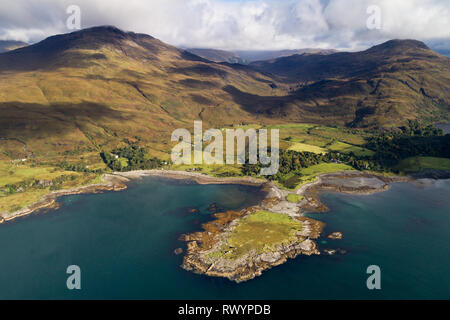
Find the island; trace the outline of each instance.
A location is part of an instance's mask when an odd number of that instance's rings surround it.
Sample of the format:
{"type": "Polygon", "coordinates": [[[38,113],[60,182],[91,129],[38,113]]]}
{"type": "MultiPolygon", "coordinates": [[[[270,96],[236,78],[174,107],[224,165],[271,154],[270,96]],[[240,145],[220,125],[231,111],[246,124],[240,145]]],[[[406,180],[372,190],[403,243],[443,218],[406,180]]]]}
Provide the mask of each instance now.
{"type": "Polygon", "coordinates": [[[293,218],[287,215],[266,211],[254,207],[240,212],[228,212],[216,214],[216,220],[203,225],[204,231],[182,236],[183,240],[188,241],[187,251],[182,265],[184,269],[210,276],[217,276],[224,277],[237,282],[245,281],[261,275],[262,271],[283,263],[289,258],[294,258],[301,254],[309,255],[320,254],[316,244],[313,240],[319,237],[324,223],[304,217],[293,218]]]}
{"type": "MultiPolygon", "coordinates": [[[[299,255],[320,255],[321,253],[315,240],[320,237],[324,226],[323,222],[306,217],[302,214],[307,211],[327,211],[326,206],[319,201],[318,193],[323,190],[365,194],[386,190],[391,182],[403,180],[398,178],[365,174],[356,171],[320,175],[316,181],[303,186],[294,193],[282,189],[271,183],[266,183],[267,196],[260,204],[240,211],[230,211],[214,214],[214,219],[201,227],[205,230],[181,236],[181,240],[187,241],[187,250],[182,265],[184,269],[209,276],[224,277],[237,283],[249,280],[261,275],[263,271],[279,265],[299,255]]],[[[334,232],[329,237],[333,239],[340,239],[344,236],[339,232],[334,232]]],[[[337,250],[323,249],[323,253],[330,255],[334,254],[337,250]]],[[[338,252],[345,253],[344,249],[338,252]]]]}

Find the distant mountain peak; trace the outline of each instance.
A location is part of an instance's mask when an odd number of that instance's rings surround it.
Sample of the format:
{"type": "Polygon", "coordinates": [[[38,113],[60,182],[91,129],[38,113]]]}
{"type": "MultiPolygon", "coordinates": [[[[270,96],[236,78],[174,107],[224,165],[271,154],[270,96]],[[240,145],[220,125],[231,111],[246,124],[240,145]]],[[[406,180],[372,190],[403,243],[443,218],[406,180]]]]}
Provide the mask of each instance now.
{"type": "Polygon", "coordinates": [[[11,51],[25,46],[27,46],[30,44],[21,41],[7,40],[0,40],[0,53],[11,51]]]}
{"type": "Polygon", "coordinates": [[[122,30],[115,26],[111,25],[99,25],[101,26],[97,26],[91,27],[76,31],[74,32],[109,32],[119,34],[126,34],[126,32],[122,30]]]}
{"type": "Polygon", "coordinates": [[[62,34],[51,36],[35,44],[0,54],[0,69],[25,70],[30,70],[63,66],[79,66],[89,64],[89,60],[105,59],[105,48],[113,49],[116,52],[125,56],[124,59],[153,60],[157,59],[160,52],[171,52],[172,55],[179,56],[182,54],[180,50],[172,46],[166,44],[148,35],[137,33],[124,31],[114,26],[105,25],[93,27],[62,34]],[[90,50],[89,54],[84,50],[90,50]]]}
{"type": "Polygon", "coordinates": [[[421,41],[410,39],[393,39],[372,47],[367,50],[367,51],[388,50],[394,50],[398,49],[402,50],[407,49],[411,49],[415,50],[420,49],[430,50],[430,49],[426,44],[421,41]]]}
{"type": "Polygon", "coordinates": [[[75,31],[68,33],[51,36],[35,44],[20,49],[19,52],[27,53],[30,52],[47,52],[49,51],[54,52],[63,51],[72,48],[79,48],[94,49],[103,45],[118,45],[124,40],[130,40],[135,41],[139,39],[148,40],[156,39],[148,35],[124,31],[114,26],[106,25],[104,26],[97,26],[75,31]]]}
{"type": "Polygon", "coordinates": [[[155,38],[147,34],[140,33],[136,33],[131,31],[125,31],[115,26],[111,25],[103,25],[101,26],[96,26],[72,32],[74,34],[78,33],[82,35],[85,34],[90,34],[100,36],[114,36],[122,38],[127,38],[127,37],[131,38],[142,37],[151,39],[155,39],[155,38]]]}

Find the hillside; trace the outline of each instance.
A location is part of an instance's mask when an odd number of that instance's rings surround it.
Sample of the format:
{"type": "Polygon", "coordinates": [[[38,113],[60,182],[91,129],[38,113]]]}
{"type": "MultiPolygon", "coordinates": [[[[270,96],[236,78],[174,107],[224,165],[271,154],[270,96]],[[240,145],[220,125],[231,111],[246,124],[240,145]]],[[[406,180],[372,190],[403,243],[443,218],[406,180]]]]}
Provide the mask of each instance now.
{"type": "Polygon", "coordinates": [[[221,50],[214,49],[198,48],[189,48],[185,50],[203,58],[211,61],[221,63],[219,62],[235,63],[244,64],[248,64],[248,61],[240,57],[240,56],[233,52],[221,50]]]}
{"type": "MultiPolygon", "coordinates": [[[[359,168],[380,168],[375,161],[349,159],[349,152],[361,157],[374,155],[365,145],[367,139],[373,132],[335,126],[381,127],[408,123],[407,119],[442,120],[448,118],[449,59],[434,53],[417,41],[391,41],[359,53],[340,53],[328,55],[298,55],[250,65],[233,64],[225,62],[217,63],[164,43],[148,35],[122,31],[114,27],[103,26],[50,37],[38,43],[0,54],[0,198],[0,212],[13,212],[37,201],[50,192],[99,182],[101,174],[110,170],[126,170],[166,165],[173,145],[171,134],[175,128],[192,129],[194,120],[203,120],[203,129],[231,127],[280,128],[280,148],[298,151],[313,151],[302,161],[305,166],[318,165],[317,171],[302,171],[299,176],[289,171],[301,162],[292,160],[291,153],[282,152],[281,171],[277,181],[289,187],[311,180],[319,172],[349,168],[348,163],[359,168]],[[344,164],[328,163],[323,169],[321,161],[335,156],[327,152],[337,152],[344,164]]],[[[256,167],[243,168],[222,166],[204,166],[203,172],[220,176],[251,174],[256,167]]],[[[412,140],[408,146],[408,156],[423,155],[429,146],[427,139],[417,148],[412,140]]],[[[398,144],[392,143],[387,151],[397,148],[398,144]]],[[[170,167],[181,170],[193,167],[170,167]]],[[[442,154],[428,154],[434,158],[442,154]]]]}
{"type": "Polygon", "coordinates": [[[19,41],[5,40],[0,40],[0,53],[1,53],[9,51],[29,45],[27,43],[19,41]]]}
{"type": "Polygon", "coordinates": [[[419,118],[432,121],[441,118],[448,119],[450,95],[450,59],[434,52],[421,42],[413,40],[392,40],[361,52],[345,53],[338,53],[327,55],[297,55],[266,61],[255,62],[250,65],[258,70],[272,75],[280,81],[290,84],[293,99],[289,101],[291,108],[300,112],[317,112],[327,116],[336,115],[352,126],[395,125],[401,120],[419,118]]]}
{"type": "Polygon", "coordinates": [[[256,123],[267,124],[300,122],[356,126],[387,126],[403,124],[408,119],[420,118],[430,120],[448,118],[449,86],[449,59],[434,53],[418,41],[391,41],[362,52],[325,55],[298,55],[265,62],[254,63],[249,66],[213,62],[162,42],[148,35],[122,31],[114,27],[104,26],[50,37],[36,44],[0,54],[0,138],[3,142],[0,158],[31,156],[40,157],[56,162],[79,158],[92,159],[103,165],[98,155],[100,150],[114,148],[127,138],[149,147],[155,156],[167,159],[171,146],[170,135],[174,128],[192,128],[193,120],[203,120],[205,126],[220,128],[235,124],[256,123]]]}
{"type": "Polygon", "coordinates": [[[326,49],[311,49],[281,50],[251,50],[243,51],[239,50],[234,52],[221,50],[200,48],[190,48],[186,50],[203,58],[216,62],[238,63],[243,64],[248,64],[256,61],[269,60],[299,54],[316,54],[325,55],[334,53],[338,50],[326,49]]]}
{"type": "Polygon", "coordinates": [[[311,54],[326,55],[338,52],[337,50],[332,49],[310,48],[306,48],[302,49],[282,50],[248,50],[242,51],[240,50],[236,51],[236,54],[243,59],[252,62],[269,60],[296,55],[307,55],[311,54]]]}
{"type": "Polygon", "coordinates": [[[150,145],[157,155],[166,157],[170,149],[170,134],[175,127],[192,128],[192,120],[202,119],[212,126],[221,126],[238,121],[254,121],[254,115],[243,111],[222,88],[229,85],[251,94],[263,96],[268,93],[283,93],[270,87],[272,79],[248,68],[234,68],[228,65],[214,63],[164,43],[148,35],[125,32],[113,27],[97,27],[72,33],[50,37],[34,45],[0,54],[0,137],[17,139],[26,142],[28,148],[37,156],[51,157],[55,160],[65,152],[75,152],[82,153],[90,150],[98,156],[98,150],[104,147],[117,145],[124,138],[139,137],[143,144],[150,145]]]}

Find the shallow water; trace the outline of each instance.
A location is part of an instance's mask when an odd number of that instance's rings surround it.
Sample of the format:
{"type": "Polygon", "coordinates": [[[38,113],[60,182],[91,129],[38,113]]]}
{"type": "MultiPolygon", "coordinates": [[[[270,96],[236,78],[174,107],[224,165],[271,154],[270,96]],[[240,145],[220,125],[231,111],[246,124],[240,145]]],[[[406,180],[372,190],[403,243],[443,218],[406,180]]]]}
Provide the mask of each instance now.
{"type": "Polygon", "coordinates": [[[259,202],[263,196],[258,188],[233,185],[199,185],[153,177],[134,182],[127,191],[88,195],[75,195],[62,198],[62,208],[0,225],[0,298],[30,298],[93,299],[108,298],[191,299],[280,299],[411,298],[449,298],[450,206],[449,200],[450,180],[443,180],[427,187],[419,187],[405,183],[394,184],[389,191],[368,196],[325,193],[322,198],[332,210],[328,213],[309,215],[328,223],[325,232],[341,231],[345,234],[343,240],[319,239],[321,248],[343,248],[348,251],[347,255],[300,257],[263,273],[261,277],[238,285],[225,279],[197,275],[181,269],[182,255],[174,255],[173,250],[184,245],[178,238],[182,233],[200,230],[200,224],[210,219],[207,207],[215,201],[221,209],[237,209],[259,202]],[[366,288],[366,267],[373,264],[381,267],[381,291],[371,291],[366,288]],[[66,267],[72,264],[80,265],[82,289],[71,291],[66,288],[66,267]],[[201,213],[188,213],[191,207],[197,207],[201,213]]]}

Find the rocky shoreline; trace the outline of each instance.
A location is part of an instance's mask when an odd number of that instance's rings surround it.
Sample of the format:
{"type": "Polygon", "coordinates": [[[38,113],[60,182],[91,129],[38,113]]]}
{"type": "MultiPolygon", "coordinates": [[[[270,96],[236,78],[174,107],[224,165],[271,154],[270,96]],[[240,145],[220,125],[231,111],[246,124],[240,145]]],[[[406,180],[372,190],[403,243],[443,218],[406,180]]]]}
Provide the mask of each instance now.
{"type": "MultiPolygon", "coordinates": [[[[0,223],[13,220],[13,219],[25,216],[43,208],[54,208],[57,204],[56,199],[61,196],[77,194],[97,193],[105,191],[120,191],[127,188],[126,184],[132,180],[150,176],[158,176],[172,179],[189,180],[201,184],[235,184],[259,186],[265,186],[269,198],[277,198],[281,199],[278,207],[272,209],[278,212],[282,211],[293,216],[297,216],[299,211],[299,206],[282,200],[289,193],[264,179],[251,177],[229,177],[221,178],[209,176],[201,173],[170,170],[162,170],[155,169],[151,170],[144,170],[124,172],[115,172],[111,174],[105,174],[102,179],[102,183],[84,186],[68,190],[61,190],[55,191],[44,196],[41,200],[15,212],[4,212],[0,213],[0,223]]],[[[306,190],[311,191],[313,186],[320,185],[322,190],[328,190],[340,192],[361,193],[369,194],[373,192],[382,191],[377,189],[369,188],[337,188],[323,183],[324,178],[337,174],[343,177],[349,176],[349,172],[326,174],[318,176],[316,181],[302,186],[295,192],[298,194],[304,194],[306,190]]],[[[376,176],[388,183],[395,181],[410,181],[415,180],[412,178],[388,177],[376,176]]],[[[362,173],[358,171],[351,171],[350,175],[363,175],[372,177],[377,175],[362,173]]],[[[312,192],[309,199],[314,205],[314,202],[320,203],[312,192]]]]}
{"type": "MultiPolygon", "coordinates": [[[[238,212],[233,211],[214,213],[214,220],[202,225],[204,231],[184,235],[180,238],[187,242],[187,248],[182,265],[184,269],[197,273],[211,276],[224,277],[237,282],[245,281],[261,275],[263,271],[272,268],[300,255],[317,255],[321,254],[314,240],[320,237],[325,223],[304,216],[304,212],[321,212],[329,210],[319,199],[320,192],[326,191],[365,194],[387,190],[391,183],[401,181],[413,181],[408,177],[388,177],[356,171],[347,171],[321,175],[313,182],[302,186],[295,191],[289,191],[279,188],[275,183],[251,177],[217,178],[200,173],[168,170],[145,170],[107,174],[102,179],[102,183],[68,190],[55,191],[45,196],[40,201],[13,213],[6,213],[0,214],[0,223],[24,216],[43,208],[54,208],[58,207],[57,198],[61,196],[86,193],[97,193],[105,191],[119,191],[127,188],[127,182],[149,176],[158,176],[174,179],[187,179],[199,184],[239,184],[261,186],[266,193],[266,197],[259,205],[242,210],[238,212]],[[289,216],[302,224],[302,228],[289,243],[283,243],[265,252],[250,252],[234,260],[211,256],[210,253],[222,246],[241,220],[257,210],[265,210],[271,213],[289,216]],[[293,193],[299,195],[299,201],[295,204],[287,200],[287,196],[293,193]]],[[[177,249],[175,253],[179,254],[183,251],[177,249]]],[[[323,253],[331,254],[324,249],[323,253]]]]}
{"type": "Polygon", "coordinates": [[[335,192],[352,194],[369,195],[373,193],[380,192],[388,190],[391,184],[397,182],[412,182],[415,180],[411,177],[389,176],[385,176],[373,173],[368,173],[357,171],[345,171],[343,172],[339,172],[320,175],[315,182],[305,185],[298,189],[295,193],[302,195],[304,199],[299,207],[302,212],[325,212],[329,210],[327,206],[321,202],[319,197],[322,192],[335,192]]]}
{"type": "Polygon", "coordinates": [[[218,277],[224,277],[237,283],[249,280],[261,275],[263,271],[284,263],[290,258],[292,259],[301,254],[306,255],[320,254],[316,243],[311,239],[317,239],[321,234],[324,224],[321,222],[305,217],[301,217],[295,218],[302,222],[302,230],[295,234],[295,238],[288,243],[282,243],[276,246],[274,249],[263,252],[250,251],[244,255],[234,259],[229,259],[225,257],[215,257],[210,255],[227,243],[227,239],[230,234],[236,227],[241,219],[254,212],[260,209],[259,207],[252,207],[239,212],[228,212],[214,215],[216,219],[202,226],[206,231],[181,236],[181,240],[187,241],[187,251],[182,264],[182,268],[195,273],[218,277]]]}
{"type": "Polygon", "coordinates": [[[127,183],[132,180],[142,178],[148,176],[159,176],[174,179],[188,179],[199,184],[233,184],[252,185],[259,186],[263,185],[266,181],[262,179],[258,179],[250,177],[242,177],[218,178],[209,176],[199,173],[181,171],[167,170],[138,170],[140,171],[116,172],[109,174],[105,174],[102,178],[102,183],[89,185],[67,190],[60,190],[52,192],[42,197],[39,201],[29,205],[24,208],[14,212],[0,212],[0,224],[9,221],[31,214],[41,209],[58,208],[57,198],[62,196],[78,194],[93,194],[108,191],[121,191],[127,188],[127,183]]]}
{"type": "MultiPolygon", "coordinates": [[[[318,196],[321,191],[332,191],[363,194],[369,194],[387,190],[390,183],[400,181],[407,181],[407,179],[392,177],[388,177],[358,172],[354,172],[343,172],[321,175],[313,182],[299,188],[295,193],[302,196],[302,200],[297,203],[293,203],[286,200],[287,195],[291,192],[278,188],[275,184],[268,182],[265,187],[269,191],[264,201],[258,206],[245,209],[240,212],[227,212],[214,215],[215,220],[203,225],[204,231],[183,235],[181,239],[187,242],[187,251],[182,264],[182,268],[196,273],[219,277],[224,277],[236,282],[246,281],[262,274],[263,271],[284,263],[290,258],[294,258],[300,255],[316,255],[321,254],[315,241],[321,234],[324,224],[319,221],[302,216],[304,212],[325,211],[329,209],[321,203],[318,196]],[[229,259],[222,256],[211,256],[227,243],[227,239],[242,219],[250,215],[257,210],[267,210],[273,213],[284,214],[302,222],[303,228],[289,244],[282,244],[267,252],[250,252],[236,259],[229,259]]],[[[343,236],[341,232],[335,232],[332,237],[339,240],[343,236]]],[[[330,254],[326,248],[323,253],[330,254]]]]}
{"type": "MultiPolygon", "coordinates": [[[[238,184],[260,186],[266,193],[265,199],[258,205],[238,211],[221,212],[213,214],[214,220],[202,225],[203,231],[183,235],[179,238],[187,243],[187,248],[183,259],[182,268],[200,274],[219,277],[224,277],[236,282],[246,281],[261,275],[264,271],[281,264],[300,255],[318,255],[322,254],[332,255],[338,251],[327,249],[319,250],[315,240],[320,237],[325,223],[303,216],[307,212],[321,212],[328,211],[326,205],[321,202],[319,198],[321,192],[340,192],[356,194],[369,194],[387,190],[390,184],[396,182],[411,182],[420,181],[411,177],[385,176],[374,173],[368,173],[357,171],[346,171],[319,175],[314,182],[303,185],[295,191],[287,191],[264,179],[259,179],[251,177],[234,177],[218,178],[195,172],[191,172],[167,170],[141,170],[143,171],[119,172],[104,175],[100,184],[89,185],[69,190],[62,190],[53,192],[45,196],[38,202],[12,213],[0,213],[0,223],[12,220],[32,213],[40,209],[58,207],[57,198],[66,195],[89,193],[97,193],[107,191],[119,191],[127,188],[127,182],[149,176],[158,176],[173,179],[189,180],[199,184],[238,184]],[[251,251],[235,259],[229,259],[222,257],[216,257],[210,254],[228,242],[227,238],[238,225],[240,221],[258,210],[264,210],[271,213],[287,216],[300,222],[302,227],[289,242],[283,242],[270,250],[262,252],[251,251]],[[299,202],[291,202],[286,199],[291,193],[298,196],[299,202]]],[[[338,240],[343,237],[341,232],[335,231],[327,238],[338,240]]],[[[184,251],[180,248],[175,250],[175,254],[180,254],[184,251]]]]}
{"type": "Polygon", "coordinates": [[[264,179],[245,176],[243,177],[228,177],[222,178],[210,176],[202,173],[194,172],[181,171],[171,170],[163,170],[155,169],[153,170],[143,170],[115,173],[113,174],[116,176],[122,177],[126,179],[138,179],[150,176],[156,176],[168,178],[173,179],[184,180],[188,179],[199,184],[231,184],[252,185],[259,186],[265,184],[267,181],[264,179]]]}
{"type": "Polygon", "coordinates": [[[124,184],[130,180],[119,177],[113,174],[107,174],[102,177],[102,183],[98,184],[89,185],[67,190],[60,190],[52,192],[46,195],[40,200],[17,211],[11,213],[7,212],[0,213],[0,224],[9,221],[31,214],[41,209],[58,208],[57,198],[62,196],[78,194],[93,194],[108,191],[120,191],[127,188],[126,184],[124,184]]]}

